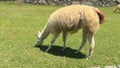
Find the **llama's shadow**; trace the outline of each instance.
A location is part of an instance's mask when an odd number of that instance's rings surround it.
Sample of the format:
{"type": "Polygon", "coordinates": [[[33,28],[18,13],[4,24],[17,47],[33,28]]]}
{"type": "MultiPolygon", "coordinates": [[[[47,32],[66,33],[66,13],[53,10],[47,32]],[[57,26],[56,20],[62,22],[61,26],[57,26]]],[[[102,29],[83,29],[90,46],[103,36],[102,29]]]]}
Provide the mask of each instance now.
{"type": "MultiPolygon", "coordinates": [[[[86,55],[80,52],[81,53],[75,54],[75,52],[76,50],[66,47],[67,48],[63,51],[60,50],[63,48],[57,45],[53,45],[52,47],[47,53],[57,56],[66,57],[80,59],[82,59],[86,57],[86,55]]],[[[34,46],[38,48],[44,52],[45,52],[45,50],[49,47],[45,45],[42,45],[38,46],[34,46]]]]}

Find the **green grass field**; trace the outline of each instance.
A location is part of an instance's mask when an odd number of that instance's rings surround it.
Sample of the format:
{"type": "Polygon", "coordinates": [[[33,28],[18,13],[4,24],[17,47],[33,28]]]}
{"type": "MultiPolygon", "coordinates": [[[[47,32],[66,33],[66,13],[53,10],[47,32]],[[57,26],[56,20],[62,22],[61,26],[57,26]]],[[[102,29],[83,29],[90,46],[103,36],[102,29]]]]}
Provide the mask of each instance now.
{"type": "Polygon", "coordinates": [[[105,13],[106,17],[106,21],[105,24],[101,25],[100,29],[98,31],[95,36],[96,45],[95,48],[94,52],[91,58],[88,60],[85,59],[85,55],[87,54],[89,50],[89,46],[87,42],[86,46],[82,49],[82,53],[76,55],[74,54],[75,50],[77,50],[81,41],[81,34],[82,30],[72,35],[70,33],[67,38],[67,49],[63,52],[61,51],[62,47],[62,36],[60,35],[54,44],[51,50],[47,53],[44,52],[45,48],[46,50],[48,46],[51,39],[51,35],[49,35],[40,48],[36,47],[35,46],[37,39],[35,35],[35,33],[39,30],[41,31],[46,23],[51,13],[61,7],[63,6],[55,6],[35,5],[27,4],[4,2],[0,2],[0,68],[84,68],[94,66],[98,66],[103,67],[107,65],[120,65],[120,18],[120,13],[113,13],[113,8],[114,10],[115,6],[111,7],[104,7],[99,8],[102,9],[105,13]]]}

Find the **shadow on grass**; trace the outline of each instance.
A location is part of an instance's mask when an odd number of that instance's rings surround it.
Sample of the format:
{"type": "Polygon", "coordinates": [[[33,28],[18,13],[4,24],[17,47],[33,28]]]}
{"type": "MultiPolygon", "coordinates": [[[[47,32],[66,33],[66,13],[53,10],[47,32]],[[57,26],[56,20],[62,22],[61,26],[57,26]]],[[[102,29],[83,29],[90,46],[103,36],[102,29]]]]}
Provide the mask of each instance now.
{"type": "MultiPolygon", "coordinates": [[[[86,55],[80,52],[81,53],[75,54],[75,52],[76,50],[66,47],[67,48],[63,51],[60,50],[63,48],[57,45],[53,45],[49,51],[47,53],[57,56],[59,56],[63,57],[63,56],[71,58],[82,59],[86,57],[86,55]]],[[[41,49],[39,50],[43,50],[41,51],[45,52],[45,50],[49,47],[45,45],[42,45],[38,46],[34,46],[41,49]]]]}
{"type": "Polygon", "coordinates": [[[114,12],[112,13],[119,14],[120,14],[120,12],[114,12]]]}

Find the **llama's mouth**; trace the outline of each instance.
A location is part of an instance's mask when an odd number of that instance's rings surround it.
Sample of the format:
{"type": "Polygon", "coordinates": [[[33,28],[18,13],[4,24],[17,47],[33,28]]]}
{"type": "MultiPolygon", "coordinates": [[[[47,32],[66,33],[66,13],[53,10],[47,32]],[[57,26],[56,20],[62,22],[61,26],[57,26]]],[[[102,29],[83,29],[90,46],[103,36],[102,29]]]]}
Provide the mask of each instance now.
{"type": "Polygon", "coordinates": [[[41,45],[35,44],[35,47],[39,47],[41,45]]]}
{"type": "Polygon", "coordinates": [[[43,40],[40,38],[38,38],[36,46],[40,46],[42,44],[43,40]]]}
{"type": "Polygon", "coordinates": [[[36,44],[35,43],[35,47],[39,47],[41,44],[39,40],[38,40],[36,44]]]}

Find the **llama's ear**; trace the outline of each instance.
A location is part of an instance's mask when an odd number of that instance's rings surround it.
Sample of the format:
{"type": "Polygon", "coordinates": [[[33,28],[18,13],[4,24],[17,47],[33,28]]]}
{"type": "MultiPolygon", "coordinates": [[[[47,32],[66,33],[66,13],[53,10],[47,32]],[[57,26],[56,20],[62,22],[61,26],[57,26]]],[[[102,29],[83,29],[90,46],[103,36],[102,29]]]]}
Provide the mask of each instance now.
{"type": "Polygon", "coordinates": [[[39,30],[38,33],[35,34],[38,38],[41,34],[39,30]]]}
{"type": "Polygon", "coordinates": [[[37,31],[39,32],[35,34],[37,38],[38,36],[39,38],[39,35],[40,31],[37,31]]]}
{"type": "Polygon", "coordinates": [[[38,31],[38,34],[40,34],[40,31],[38,31]]]}

